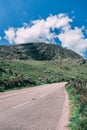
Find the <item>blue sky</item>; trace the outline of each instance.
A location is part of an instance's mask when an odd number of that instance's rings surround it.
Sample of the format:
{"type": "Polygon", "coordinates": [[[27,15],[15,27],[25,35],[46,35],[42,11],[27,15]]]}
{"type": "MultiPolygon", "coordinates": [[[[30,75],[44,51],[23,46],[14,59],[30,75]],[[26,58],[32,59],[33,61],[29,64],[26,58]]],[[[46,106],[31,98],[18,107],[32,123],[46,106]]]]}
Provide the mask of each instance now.
{"type": "Polygon", "coordinates": [[[87,10],[87,0],[78,0],[80,1],[72,0],[65,0],[61,1],[53,0],[49,1],[45,0],[14,0],[16,1],[8,0],[0,0],[0,45],[7,44],[19,44],[25,42],[41,41],[42,40],[47,42],[51,42],[59,44],[61,43],[62,46],[73,50],[85,57],[87,57],[87,10]],[[59,21],[60,23],[63,22],[66,21],[62,26],[58,26],[59,21]],[[35,34],[34,39],[32,36],[35,28],[36,29],[38,30],[35,30],[35,34]],[[24,30],[26,36],[24,37],[22,33],[23,33],[24,30]],[[55,27],[53,27],[55,23],[56,23],[58,24],[55,27]],[[53,20],[55,20],[55,22],[53,25],[52,23],[53,20]],[[48,22],[50,25],[50,27],[47,26],[48,22]],[[71,35],[75,37],[75,39],[72,38],[71,35]],[[47,39],[45,35],[45,34],[47,33],[47,39]],[[67,37],[70,39],[69,40],[65,38],[67,37]],[[41,30],[43,29],[44,27],[44,30],[41,30]],[[51,29],[52,31],[52,32],[50,31],[51,29]],[[72,42],[69,41],[73,40],[72,41],[72,42]],[[30,38],[31,35],[31,40],[30,38]],[[39,29],[39,33],[38,31],[39,29]],[[38,36],[37,34],[38,32],[38,36]],[[20,39],[21,37],[21,41],[20,39]]]}

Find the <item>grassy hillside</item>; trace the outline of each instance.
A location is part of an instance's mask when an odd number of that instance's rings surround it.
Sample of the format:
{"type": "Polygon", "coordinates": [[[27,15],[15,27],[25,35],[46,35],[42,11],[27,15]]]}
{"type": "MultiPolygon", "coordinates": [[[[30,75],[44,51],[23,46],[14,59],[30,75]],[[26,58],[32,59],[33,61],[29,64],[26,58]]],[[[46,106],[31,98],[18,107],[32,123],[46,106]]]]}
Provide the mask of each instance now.
{"type": "Polygon", "coordinates": [[[70,50],[65,49],[67,48],[62,48],[61,46],[52,44],[38,43],[30,43],[28,44],[17,45],[9,46],[1,46],[0,49],[0,57],[1,57],[5,59],[14,59],[27,60],[31,59],[36,60],[56,60],[60,63],[61,62],[67,62],[67,60],[70,64],[71,62],[79,64],[83,62],[83,58],[81,56],[74,52],[70,50]]]}
{"type": "Polygon", "coordinates": [[[64,63],[60,64],[55,61],[46,61],[28,60],[9,60],[3,59],[5,60],[0,60],[0,87],[4,89],[2,90],[5,90],[12,87],[12,88],[17,87],[19,88],[23,86],[38,85],[48,83],[58,82],[63,81],[70,81],[68,80],[78,78],[82,79],[86,79],[87,71],[86,66],[87,68],[87,65],[86,64],[80,65],[75,65],[71,64],[71,65],[67,63],[63,64],[64,63]],[[9,87],[6,87],[7,86],[9,87]]]}
{"type": "Polygon", "coordinates": [[[87,120],[87,63],[79,65],[75,65],[66,63],[65,64],[56,62],[57,61],[45,61],[27,60],[7,60],[3,59],[5,60],[0,60],[0,91],[5,91],[9,89],[18,89],[22,87],[26,87],[39,85],[44,84],[58,82],[63,81],[67,81],[69,82],[69,86],[68,84],[67,89],[70,95],[71,105],[71,111],[70,122],[69,126],[70,130],[86,130],[87,126],[86,124],[87,120]]]}
{"type": "Polygon", "coordinates": [[[86,74],[85,67],[82,66],[85,62],[81,56],[74,52],[65,48],[60,47],[62,46],[52,44],[38,43],[30,43],[28,44],[17,45],[9,46],[0,46],[0,82],[1,86],[0,87],[1,91],[3,91],[7,89],[18,87],[34,85],[49,83],[57,82],[62,81],[66,81],[73,77],[75,78],[79,76],[85,77],[86,74]],[[85,76],[84,74],[85,72],[85,76]]]}
{"type": "Polygon", "coordinates": [[[70,80],[67,86],[66,87],[67,90],[69,94],[70,104],[71,109],[69,110],[71,110],[70,117],[70,122],[69,126],[70,130],[87,130],[87,78],[85,79],[80,78],[78,79],[70,80]]]}
{"type": "Polygon", "coordinates": [[[4,46],[0,47],[0,91],[2,92],[11,89],[19,89],[23,87],[35,86],[43,84],[58,82],[64,81],[68,81],[69,85],[67,87],[67,91],[68,91],[70,95],[71,105],[71,110],[70,125],[70,130],[86,130],[87,126],[86,124],[87,120],[87,61],[86,61],[80,56],[74,52],[61,47],[61,46],[51,44],[37,43],[31,43],[27,44],[12,46],[4,46]]]}

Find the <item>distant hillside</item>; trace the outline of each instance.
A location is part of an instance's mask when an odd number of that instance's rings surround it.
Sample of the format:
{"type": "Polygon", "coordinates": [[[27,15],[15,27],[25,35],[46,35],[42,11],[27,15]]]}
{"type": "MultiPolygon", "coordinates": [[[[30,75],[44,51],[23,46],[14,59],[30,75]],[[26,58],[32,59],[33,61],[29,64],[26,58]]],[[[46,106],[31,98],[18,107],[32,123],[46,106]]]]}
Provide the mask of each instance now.
{"type": "Polygon", "coordinates": [[[16,45],[4,46],[0,46],[0,56],[1,58],[10,59],[15,59],[26,60],[30,59],[39,60],[56,60],[60,62],[62,61],[66,62],[65,61],[73,62],[71,61],[73,60],[77,62],[83,61],[83,58],[79,55],[73,51],[71,50],[65,49],[67,48],[62,48],[61,46],[52,44],[38,43],[28,43],[26,44],[16,45]]]}

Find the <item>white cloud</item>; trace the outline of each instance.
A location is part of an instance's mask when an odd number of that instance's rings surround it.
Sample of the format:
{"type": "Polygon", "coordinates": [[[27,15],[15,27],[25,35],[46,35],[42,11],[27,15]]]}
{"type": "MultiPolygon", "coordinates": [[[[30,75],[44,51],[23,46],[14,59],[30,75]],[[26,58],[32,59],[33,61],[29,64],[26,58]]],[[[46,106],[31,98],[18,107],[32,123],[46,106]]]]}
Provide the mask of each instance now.
{"type": "Polygon", "coordinates": [[[69,22],[73,22],[72,21],[67,15],[63,14],[58,14],[60,15],[54,15],[56,16],[51,15],[48,17],[46,18],[48,19],[41,19],[33,21],[29,24],[24,23],[23,27],[15,29],[16,28],[12,28],[12,27],[7,30],[5,30],[5,36],[6,34],[5,38],[12,44],[13,43],[19,44],[21,43],[34,42],[41,42],[39,41],[48,42],[55,42],[55,40],[54,40],[56,37],[55,32],[52,31],[51,33],[50,29],[54,30],[56,28],[60,28],[69,24],[69,22]]]}
{"type": "Polygon", "coordinates": [[[15,29],[11,27],[12,28],[10,28],[7,30],[5,30],[5,34],[7,35],[5,37],[12,45],[15,41],[15,37],[16,33],[15,35],[15,29]]]}
{"type": "Polygon", "coordinates": [[[79,28],[75,27],[74,29],[68,28],[70,29],[63,28],[62,31],[58,36],[58,37],[61,42],[63,47],[67,47],[68,49],[72,49],[73,50],[79,54],[83,56],[84,56],[84,53],[87,49],[87,38],[84,37],[83,30],[85,28],[81,27],[83,28],[79,28]]]}
{"type": "Polygon", "coordinates": [[[64,47],[68,47],[66,48],[71,49],[82,55],[84,55],[84,53],[87,49],[87,38],[85,38],[83,31],[84,29],[86,33],[86,31],[85,27],[80,27],[82,28],[74,27],[73,30],[71,24],[73,21],[73,17],[71,20],[68,15],[64,14],[60,13],[62,14],[56,15],[51,15],[45,19],[40,19],[33,21],[32,20],[30,24],[24,23],[22,27],[18,28],[14,28],[12,27],[7,30],[5,30],[5,39],[7,39],[8,40],[10,44],[17,44],[33,42],[39,42],[56,43],[55,38],[60,40],[61,44],[64,47]],[[55,32],[55,29],[59,30],[59,33],[55,32]]]}

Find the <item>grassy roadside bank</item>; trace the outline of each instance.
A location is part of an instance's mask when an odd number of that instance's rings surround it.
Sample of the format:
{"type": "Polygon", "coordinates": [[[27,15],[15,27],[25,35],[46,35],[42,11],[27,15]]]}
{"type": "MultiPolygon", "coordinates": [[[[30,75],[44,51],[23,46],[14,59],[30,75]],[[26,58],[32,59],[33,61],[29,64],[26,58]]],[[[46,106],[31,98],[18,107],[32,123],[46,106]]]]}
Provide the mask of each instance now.
{"type": "MultiPolygon", "coordinates": [[[[4,60],[0,60],[0,92],[6,91],[10,89],[10,90],[13,89],[21,89],[23,87],[37,86],[39,85],[53,83],[57,82],[66,81],[67,77],[72,77],[72,72],[69,71],[73,69],[73,67],[72,66],[68,66],[67,64],[62,65],[57,63],[54,61],[44,61],[28,60],[27,61],[21,60],[8,60],[2,59],[4,60]]],[[[73,71],[74,73],[74,70],[73,71]]]]}
{"type": "Polygon", "coordinates": [[[69,82],[72,79],[77,79],[79,77],[81,79],[87,79],[87,64],[80,65],[76,65],[65,63],[59,63],[56,61],[45,61],[27,60],[16,60],[0,59],[0,92],[6,91],[10,89],[21,89],[23,87],[37,86],[39,85],[53,83],[65,81],[69,82]]]}
{"type": "Polygon", "coordinates": [[[74,65],[66,63],[65,64],[61,63],[60,64],[56,61],[45,61],[27,60],[7,60],[3,59],[5,60],[0,60],[0,92],[2,92],[15,89],[20,89],[26,87],[37,86],[39,85],[53,83],[65,81],[70,83],[66,86],[67,91],[68,91],[71,103],[71,109],[70,124],[69,126],[70,130],[87,130],[87,90],[87,63],[86,63],[82,65],[74,65]]]}
{"type": "Polygon", "coordinates": [[[87,92],[86,81],[79,81],[73,80],[75,81],[70,81],[70,82],[67,86],[66,84],[66,89],[69,95],[70,103],[71,110],[70,114],[69,127],[70,130],[87,130],[87,92]]]}

